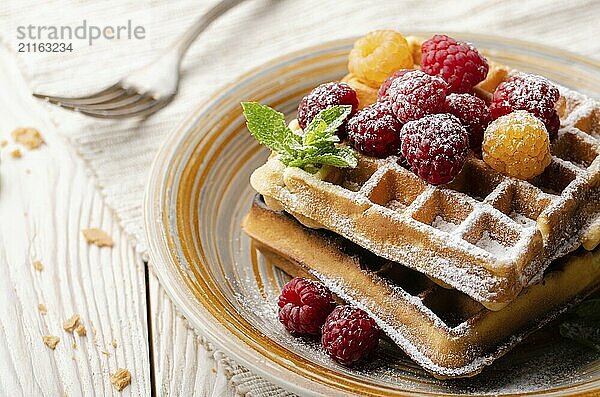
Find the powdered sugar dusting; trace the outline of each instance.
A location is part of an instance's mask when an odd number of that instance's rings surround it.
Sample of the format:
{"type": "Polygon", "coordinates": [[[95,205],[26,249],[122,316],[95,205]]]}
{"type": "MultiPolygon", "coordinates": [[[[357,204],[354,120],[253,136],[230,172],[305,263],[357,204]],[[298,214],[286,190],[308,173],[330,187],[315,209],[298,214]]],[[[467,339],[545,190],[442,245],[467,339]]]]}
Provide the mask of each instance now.
{"type": "Polygon", "coordinates": [[[518,102],[518,105],[524,106],[528,109],[539,109],[540,114],[544,114],[548,109],[552,109],[559,97],[559,91],[554,84],[544,77],[539,75],[524,73],[518,73],[509,78],[509,82],[513,79],[518,79],[519,83],[512,86],[513,101],[522,101],[526,99],[526,103],[518,102]]]}
{"type": "Polygon", "coordinates": [[[391,209],[396,211],[400,210],[404,210],[406,207],[407,206],[400,201],[395,199],[390,201],[389,201],[386,206],[391,209]]]}
{"type": "Polygon", "coordinates": [[[475,245],[487,251],[499,256],[503,254],[503,252],[508,248],[497,240],[492,237],[488,231],[484,231],[481,238],[477,241],[475,245]]]}
{"type": "Polygon", "coordinates": [[[440,230],[445,232],[450,233],[455,230],[458,226],[457,224],[447,221],[441,216],[437,215],[434,219],[432,223],[432,226],[440,230]]]}
{"type": "Polygon", "coordinates": [[[444,107],[447,86],[443,79],[436,76],[429,75],[419,70],[415,70],[407,73],[400,77],[393,80],[388,90],[387,94],[391,100],[392,110],[400,121],[405,122],[418,119],[429,113],[436,113],[444,107]]]}
{"type": "Polygon", "coordinates": [[[515,211],[512,211],[509,216],[512,219],[516,222],[525,227],[534,227],[536,226],[536,222],[526,216],[515,211]]]}
{"type": "Polygon", "coordinates": [[[450,114],[430,114],[416,120],[408,121],[401,129],[402,153],[410,165],[412,170],[424,180],[432,184],[437,185],[449,183],[460,172],[469,153],[469,135],[457,117],[450,114]]]}

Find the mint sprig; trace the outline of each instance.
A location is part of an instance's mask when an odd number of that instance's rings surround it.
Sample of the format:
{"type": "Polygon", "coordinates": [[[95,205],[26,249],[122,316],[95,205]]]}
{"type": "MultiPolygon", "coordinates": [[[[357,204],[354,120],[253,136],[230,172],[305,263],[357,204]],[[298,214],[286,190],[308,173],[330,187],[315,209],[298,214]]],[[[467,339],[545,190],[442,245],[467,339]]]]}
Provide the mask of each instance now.
{"type": "Polygon", "coordinates": [[[254,102],[243,102],[242,105],[248,129],[260,144],[264,145],[281,155],[280,159],[286,166],[297,167],[313,171],[317,166],[328,165],[340,168],[356,168],[357,160],[354,151],[346,146],[338,145],[339,139],[336,133],[339,128],[351,113],[352,107],[348,105],[333,106],[318,113],[307,127],[302,135],[296,133],[287,127],[283,114],[267,106],[254,102]]]}

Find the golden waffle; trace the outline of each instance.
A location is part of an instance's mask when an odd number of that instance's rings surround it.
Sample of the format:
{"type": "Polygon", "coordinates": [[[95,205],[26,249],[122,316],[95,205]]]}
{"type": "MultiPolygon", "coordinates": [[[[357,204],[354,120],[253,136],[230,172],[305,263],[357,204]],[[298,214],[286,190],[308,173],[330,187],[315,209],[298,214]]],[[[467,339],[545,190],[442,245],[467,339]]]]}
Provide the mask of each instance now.
{"type": "Polygon", "coordinates": [[[498,310],[515,298],[523,286],[535,281],[552,261],[582,245],[591,250],[596,246],[600,237],[600,104],[582,95],[562,89],[560,104],[561,128],[557,139],[551,147],[552,162],[541,175],[530,181],[522,181],[500,174],[475,157],[469,158],[460,174],[448,186],[430,186],[400,164],[397,158],[375,159],[360,155],[358,168],[350,170],[323,169],[316,174],[285,166],[274,155],[251,175],[251,184],[276,209],[284,209],[309,226],[325,228],[341,235],[377,255],[408,266],[465,293],[492,310],[498,310]]]}
{"type": "Polygon", "coordinates": [[[600,285],[600,252],[579,251],[554,264],[544,275],[543,282],[529,287],[501,311],[491,311],[462,293],[441,287],[423,275],[408,268],[376,256],[343,238],[327,231],[311,229],[303,226],[291,217],[268,209],[258,195],[242,226],[263,253],[275,264],[291,275],[311,275],[319,279],[339,297],[368,312],[392,340],[397,344],[414,360],[437,377],[443,378],[473,376],[507,351],[525,336],[592,292],[600,285]]]}

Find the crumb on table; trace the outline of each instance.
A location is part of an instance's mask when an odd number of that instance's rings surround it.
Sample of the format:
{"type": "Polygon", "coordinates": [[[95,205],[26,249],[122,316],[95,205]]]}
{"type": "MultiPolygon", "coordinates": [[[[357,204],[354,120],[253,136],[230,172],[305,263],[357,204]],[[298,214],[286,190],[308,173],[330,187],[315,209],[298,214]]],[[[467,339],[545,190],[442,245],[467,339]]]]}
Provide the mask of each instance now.
{"type": "Polygon", "coordinates": [[[44,269],[43,263],[39,260],[36,260],[32,262],[32,264],[35,270],[39,272],[43,271],[44,269]]]}
{"type": "Polygon", "coordinates": [[[79,336],[86,336],[87,331],[84,325],[80,323],[75,329],[75,333],[76,331],[79,336]]]}
{"type": "Polygon", "coordinates": [[[80,320],[80,316],[77,314],[75,314],[68,319],[64,321],[63,325],[63,329],[68,332],[73,332],[73,331],[77,326],[78,325],[80,320]]]}
{"type": "Polygon", "coordinates": [[[110,378],[111,382],[115,388],[119,391],[123,390],[126,387],[131,383],[131,375],[128,369],[118,369],[110,378]]]}
{"type": "Polygon", "coordinates": [[[15,129],[11,134],[14,140],[18,143],[24,146],[30,150],[36,149],[40,147],[44,142],[44,141],[40,133],[37,129],[29,127],[21,127],[15,129]]]}
{"type": "Polygon", "coordinates": [[[47,314],[47,309],[45,305],[46,304],[40,303],[38,305],[38,309],[40,313],[40,314],[45,315],[47,314]]]}
{"type": "Polygon", "coordinates": [[[60,341],[60,338],[56,336],[52,335],[46,335],[42,337],[43,341],[47,346],[53,350],[55,349],[57,345],[60,341]]]}
{"type": "Polygon", "coordinates": [[[100,247],[112,247],[114,243],[111,237],[105,232],[97,228],[89,228],[82,231],[84,237],[89,244],[94,244],[100,247]]]}
{"type": "Polygon", "coordinates": [[[10,153],[11,157],[16,158],[20,158],[22,157],[22,153],[19,148],[12,150],[10,153]]]}

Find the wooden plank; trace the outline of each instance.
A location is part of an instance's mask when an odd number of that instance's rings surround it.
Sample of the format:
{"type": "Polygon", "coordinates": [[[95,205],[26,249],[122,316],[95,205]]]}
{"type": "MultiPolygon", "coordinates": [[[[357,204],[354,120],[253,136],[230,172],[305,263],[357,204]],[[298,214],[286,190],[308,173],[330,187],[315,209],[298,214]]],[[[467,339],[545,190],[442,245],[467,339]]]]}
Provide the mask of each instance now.
{"type": "Polygon", "coordinates": [[[42,105],[33,100],[19,70],[4,49],[0,47],[0,86],[7,95],[0,95],[0,139],[8,139],[12,129],[21,126],[33,126],[40,129],[46,142],[40,149],[30,151],[22,147],[23,158],[12,158],[9,153],[15,146],[11,144],[1,150],[0,180],[0,330],[0,395],[15,396],[135,395],[145,396],[150,394],[149,355],[146,321],[146,306],[144,264],[120,228],[113,213],[106,207],[84,165],[57,134],[42,105]],[[80,230],[95,226],[109,233],[116,243],[112,249],[87,245],[80,230]],[[118,368],[128,368],[132,375],[132,384],[119,394],[110,384],[110,375],[118,368]],[[87,329],[87,336],[80,337],[63,330],[62,322],[77,312],[87,329]],[[42,336],[48,334],[59,336],[61,341],[53,351],[42,343],[42,336]],[[39,259],[43,264],[43,271],[37,271],[31,263],[39,259]],[[39,302],[45,304],[48,314],[42,315],[38,309],[39,302]],[[117,347],[111,346],[114,339],[117,347]]]}
{"type": "Polygon", "coordinates": [[[219,368],[211,350],[208,349],[203,339],[197,335],[184,318],[180,315],[155,276],[150,271],[149,282],[150,304],[152,316],[151,321],[153,352],[154,377],[157,395],[166,396],[185,396],[189,395],[223,397],[236,395],[233,388],[229,387],[227,378],[223,376],[217,376],[217,372],[224,376],[224,370],[219,368]]]}

